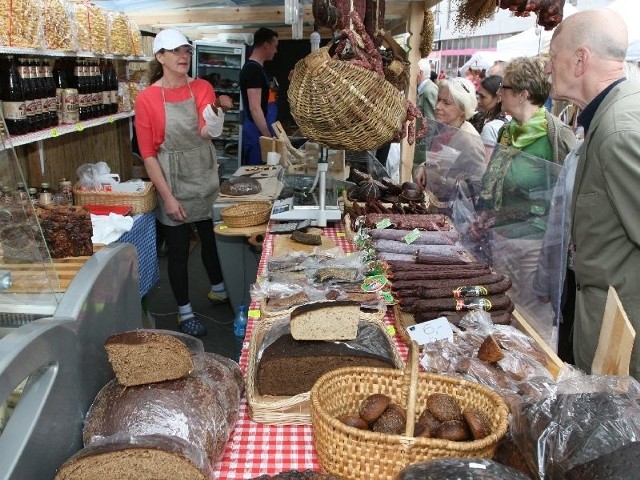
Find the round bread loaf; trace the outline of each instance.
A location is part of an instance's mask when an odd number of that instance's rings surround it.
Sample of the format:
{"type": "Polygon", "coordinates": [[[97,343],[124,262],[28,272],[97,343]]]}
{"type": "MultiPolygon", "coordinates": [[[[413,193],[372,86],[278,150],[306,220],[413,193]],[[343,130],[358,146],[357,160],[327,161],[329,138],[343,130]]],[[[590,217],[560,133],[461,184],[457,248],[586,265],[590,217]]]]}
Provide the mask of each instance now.
{"type": "Polygon", "coordinates": [[[356,428],[363,430],[368,430],[369,428],[368,424],[363,419],[358,416],[354,415],[343,415],[337,418],[343,423],[348,426],[356,428]]]}
{"type": "Polygon", "coordinates": [[[254,178],[239,176],[241,177],[234,177],[223,182],[220,187],[220,193],[227,195],[234,196],[253,195],[261,192],[262,186],[259,181],[254,178]]]}
{"type": "Polygon", "coordinates": [[[396,404],[390,403],[386,410],[383,413],[372,425],[372,430],[376,432],[391,434],[401,434],[405,432],[406,422],[406,414],[403,408],[396,404]]]}
{"type": "Polygon", "coordinates": [[[466,408],[463,412],[463,417],[471,432],[473,439],[477,440],[487,437],[491,432],[491,425],[485,414],[479,410],[472,408],[466,408]]]}
{"type": "Polygon", "coordinates": [[[462,421],[463,419],[460,407],[452,396],[444,393],[432,393],[427,399],[427,407],[436,418],[442,422],[454,420],[462,421]]]}
{"type": "Polygon", "coordinates": [[[97,439],[121,433],[133,436],[154,435],[174,436],[182,439],[206,453],[212,463],[219,459],[237,418],[240,399],[240,391],[233,373],[209,354],[205,354],[204,371],[194,373],[190,376],[176,380],[125,388],[114,380],[110,382],[98,393],[86,418],[83,434],[84,444],[88,445],[97,439]]]}
{"type": "Polygon", "coordinates": [[[198,450],[187,442],[178,438],[161,435],[134,437],[119,436],[95,442],[77,452],[62,465],[54,480],[83,480],[98,479],[121,480],[208,480],[211,474],[207,458],[198,450]]]}
{"type": "Polygon", "coordinates": [[[420,416],[417,423],[424,425],[428,432],[430,437],[434,437],[438,429],[442,422],[435,417],[428,409],[425,409],[420,416]]]}
{"type": "Polygon", "coordinates": [[[465,423],[461,421],[455,420],[443,422],[436,433],[437,438],[455,441],[464,441],[469,439],[470,435],[469,429],[465,423]]]}
{"type": "Polygon", "coordinates": [[[366,422],[370,424],[376,421],[388,407],[391,400],[387,395],[381,394],[373,394],[364,400],[361,405],[359,413],[361,418],[366,422]]]}

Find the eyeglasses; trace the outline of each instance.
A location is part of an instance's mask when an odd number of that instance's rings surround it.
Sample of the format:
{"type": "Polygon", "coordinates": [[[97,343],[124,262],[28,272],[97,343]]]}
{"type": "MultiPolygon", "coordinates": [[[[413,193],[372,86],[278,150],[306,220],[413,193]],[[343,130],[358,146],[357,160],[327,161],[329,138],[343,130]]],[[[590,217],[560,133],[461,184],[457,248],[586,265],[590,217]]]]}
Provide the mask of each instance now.
{"type": "Polygon", "coordinates": [[[509,89],[513,90],[513,86],[500,84],[499,89],[509,89]]]}
{"type": "Polygon", "coordinates": [[[170,52],[176,55],[192,55],[194,51],[192,47],[188,46],[182,46],[172,49],[165,49],[165,52],[170,52]]]}

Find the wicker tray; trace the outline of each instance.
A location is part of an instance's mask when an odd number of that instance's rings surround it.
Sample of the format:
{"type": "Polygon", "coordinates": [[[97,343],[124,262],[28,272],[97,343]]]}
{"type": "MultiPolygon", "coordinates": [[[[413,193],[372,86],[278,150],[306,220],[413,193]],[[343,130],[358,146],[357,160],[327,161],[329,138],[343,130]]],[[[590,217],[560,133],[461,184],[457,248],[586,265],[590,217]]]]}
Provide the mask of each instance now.
{"type": "Polygon", "coordinates": [[[497,393],[477,383],[458,378],[418,372],[417,346],[413,343],[406,371],[363,367],[338,369],[323,375],[315,384],[311,392],[311,412],[316,452],[322,469],[340,477],[352,480],[366,479],[391,480],[406,466],[422,461],[445,457],[472,458],[492,458],[498,442],[506,433],[509,425],[507,405],[497,393]],[[462,408],[469,407],[477,408],[485,414],[491,423],[492,433],[483,439],[464,442],[457,442],[433,438],[413,437],[414,422],[422,412],[428,396],[435,392],[451,394],[462,408]],[[362,430],[347,426],[335,418],[341,415],[357,413],[362,400],[375,393],[383,393],[391,397],[393,402],[407,406],[407,429],[404,435],[392,435],[362,430]]]}
{"type": "Polygon", "coordinates": [[[155,209],[157,205],[157,199],[155,186],[150,182],[145,182],[145,187],[143,191],[139,192],[122,192],[86,190],[80,190],[78,183],[73,187],[74,203],[79,206],[90,205],[125,206],[132,206],[132,214],[146,213],[155,209]]]}
{"type": "MultiPolygon", "coordinates": [[[[246,390],[250,418],[255,422],[267,424],[290,425],[311,424],[310,401],[310,392],[305,392],[291,397],[281,396],[263,396],[258,392],[256,380],[257,372],[257,354],[263,339],[274,323],[278,322],[282,318],[269,318],[260,320],[252,330],[248,355],[248,366],[246,380],[247,385],[246,390]]],[[[390,335],[384,322],[378,319],[361,317],[360,321],[365,321],[376,325],[385,332],[391,348],[394,362],[397,368],[404,368],[404,362],[391,335],[390,335]]]]}
{"type": "Polygon", "coordinates": [[[246,227],[258,225],[268,222],[271,214],[272,206],[270,202],[247,202],[224,208],[220,212],[221,217],[226,225],[233,228],[246,227]]]}

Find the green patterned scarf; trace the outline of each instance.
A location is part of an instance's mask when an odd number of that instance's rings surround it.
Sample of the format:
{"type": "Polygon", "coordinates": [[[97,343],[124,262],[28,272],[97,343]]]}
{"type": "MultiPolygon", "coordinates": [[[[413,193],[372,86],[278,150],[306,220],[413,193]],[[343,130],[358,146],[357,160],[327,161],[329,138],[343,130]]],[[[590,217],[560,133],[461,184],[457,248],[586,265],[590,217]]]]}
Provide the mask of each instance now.
{"type": "Polygon", "coordinates": [[[548,123],[546,119],[544,107],[541,107],[526,124],[521,125],[514,118],[503,127],[499,142],[486,170],[480,197],[485,205],[490,205],[496,210],[500,210],[502,205],[504,180],[512,160],[518,153],[548,133],[548,123]]]}

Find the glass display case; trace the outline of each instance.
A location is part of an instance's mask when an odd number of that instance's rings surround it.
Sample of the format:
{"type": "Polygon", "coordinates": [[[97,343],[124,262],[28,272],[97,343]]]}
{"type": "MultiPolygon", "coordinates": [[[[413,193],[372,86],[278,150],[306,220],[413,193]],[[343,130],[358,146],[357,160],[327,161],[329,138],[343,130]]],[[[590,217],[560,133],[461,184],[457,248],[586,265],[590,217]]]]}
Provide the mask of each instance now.
{"type": "Polygon", "coordinates": [[[36,216],[36,212],[25,187],[27,183],[23,175],[9,136],[3,135],[0,147],[0,181],[2,185],[2,194],[0,204],[0,328],[16,327],[41,317],[53,314],[59,302],[61,295],[60,277],[50,255],[36,216]]]}
{"type": "Polygon", "coordinates": [[[239,78],[240,71],[245,61],[245,45],[217,43],[204,41],[194,41],[194,50],[192,63],[195,77],[202,78],[211,83],[217,95],[225,94],[231,97],[234,103],[234,108],[226,112],[223,134],[214,141],[216,148],[218,162],[221,167],[221,176],[227,177],[234,173],[240,165],[241,152],[242,118],[242,101],[240,93],[239,78]]]}

